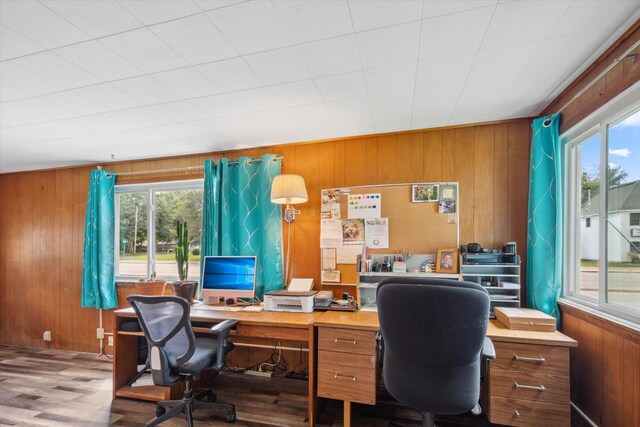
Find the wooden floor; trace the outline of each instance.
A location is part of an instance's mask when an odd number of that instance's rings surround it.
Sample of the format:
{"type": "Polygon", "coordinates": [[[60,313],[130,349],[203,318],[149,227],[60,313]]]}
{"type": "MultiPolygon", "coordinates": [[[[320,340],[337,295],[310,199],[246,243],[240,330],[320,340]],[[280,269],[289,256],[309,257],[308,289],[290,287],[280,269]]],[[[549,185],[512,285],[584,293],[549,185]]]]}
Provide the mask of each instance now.
{"type": "MultiPolygon", "coordinates": [[[[111,399],[111,361],[104,357],[97,358],[95,354],[0,345],[0,425],[33,426],[84,426],[89,425],[142,426],[154,416],[155,404],[127,399],[111,399]]],[[[218,401],[236,404],[237,420],[235,426],[307,426],[307,382],[283,377],[263,378],[224,373],[214,381],[214,391],[218,396],[218,401]]],[[[405,426],[421,425],[419,412],[401,406],[389,400],[373,407],[365,405],[354,405],[352,424],[356,426],[387,426],[390,421],[405,426]]],[[[319,420],[319,426],[342,426],[342,403],[328,399],[319,420]]],[[[199,410],[195,415],[197,426],[217,426],[230,425],[224,422],[223,414],[199,410]]],[[[475,425],[489,425],[483,417],[470,419],[467,415],[457,419],[445,419],[442,426],[475,425]]],[[[162,426],[184,426],[187,422],[179,417],[166,422],[162,426]]]]}

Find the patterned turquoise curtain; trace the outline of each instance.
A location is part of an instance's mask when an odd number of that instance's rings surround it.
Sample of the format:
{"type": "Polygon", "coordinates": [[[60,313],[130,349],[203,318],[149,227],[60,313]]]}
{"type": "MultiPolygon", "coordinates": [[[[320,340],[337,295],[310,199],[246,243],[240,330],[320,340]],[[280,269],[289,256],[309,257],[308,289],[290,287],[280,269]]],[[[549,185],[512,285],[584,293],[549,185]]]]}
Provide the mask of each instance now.
{"type": "MultiPolygon", "coordinates": [[[[256,255],[257,260],[256,296],[260,298],[266,292],[283,288],[282,237],[281,206],[270,203],[270,194],[272,181],[281,171],[281,158],[270,154],[261,156],[262,161],[254,161],[247,157],[242,157],[230,164],[231,160],[222,158],[215,164],[209,160],[205,161],[203,221],[201,249],[201,260],[206,256],[227,255],[256,255]]],[[[203,265],[201,261],[201,276],[203,265]]]]}
{"type": "Polygon", "coordinates": [[[94,307],[100,309],[108,309],[118,307],[114,274],[114,196],[115,174],[99,170],[91,171],[86,215],[83,257],[82,282],[82,307],[94,307]]]}
{"type": "Polygon", "coordinates": [[[529,307],[538,309],[559,319],[557,301],[562,288],[563,234],[563,151],[560,146],[559,135],[559,115],[550,115],[533,121],[532,125],[533,133],[531,149],[528,216],[527,263],[527,298],[529,307]]]}

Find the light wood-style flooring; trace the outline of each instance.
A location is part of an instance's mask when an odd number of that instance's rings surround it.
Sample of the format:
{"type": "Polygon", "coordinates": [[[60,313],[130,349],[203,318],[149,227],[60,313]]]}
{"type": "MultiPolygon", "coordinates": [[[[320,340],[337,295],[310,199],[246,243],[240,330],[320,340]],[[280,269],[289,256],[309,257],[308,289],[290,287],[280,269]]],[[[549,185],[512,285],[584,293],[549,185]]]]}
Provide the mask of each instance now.
{"type": "MultiPolygon", "coordinates": [[[[111,360],[88,353],[0,345],[0,425],[33,426],[142,426],[154,416],[156,406],[152,403],[119,398],[112,400],[111,379],[112,368],[111,360]]],[[[218,401],[236,404],[237,420],[235,426],[307,426],[307,382],[283,377],[263,378],[228,373],[224,373],[214,380],[214,391],[218,396],[218,401]]],[[[374,407],[354,404],[352,424],[356,426],[387,426],[390,420],[402,426],[420,426],[420,416],[418,412],[401,406],[383,397],[381,402],[374,407]]],[[[327,400],[319,420],[319,426],[342,426],[342,402],[327,400]]],[[[224,422],[223,414],[205,411],[195,413],[196,426],[216,426],[231,425],[224,422]]],[[[445,426],[468,425],[468,416],[453,420],[443,420],[445,426]]],[[[170,427],[186,425],[186,420],[176,418],[161,425],[170,427]]],[[[481,417],[470,421],[476,425],[487,425],[486,420],[481,417]]]]}

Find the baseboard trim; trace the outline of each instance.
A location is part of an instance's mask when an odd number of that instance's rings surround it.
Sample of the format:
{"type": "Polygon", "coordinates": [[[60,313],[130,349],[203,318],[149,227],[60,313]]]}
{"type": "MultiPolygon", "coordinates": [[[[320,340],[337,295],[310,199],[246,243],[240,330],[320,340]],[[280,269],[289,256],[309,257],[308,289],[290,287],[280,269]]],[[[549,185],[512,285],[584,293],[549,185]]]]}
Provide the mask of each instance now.
{"type": "Polygon", "coordinates": [[[571,401],[570,400],[570,405],[586,422],[593,427],[600,427],[590,419],[580,408],[571,401]]]}

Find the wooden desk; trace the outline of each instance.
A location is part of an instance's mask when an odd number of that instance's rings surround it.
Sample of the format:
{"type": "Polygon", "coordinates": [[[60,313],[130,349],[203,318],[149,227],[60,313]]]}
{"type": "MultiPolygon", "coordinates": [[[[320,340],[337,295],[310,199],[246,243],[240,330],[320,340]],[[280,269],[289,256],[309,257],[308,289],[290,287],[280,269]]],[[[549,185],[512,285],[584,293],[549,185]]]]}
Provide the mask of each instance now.
{"type": "MultiPolygon", "coordinates": [[[[314,426],[317,414],[315,373],[316,333],[314,326],[315,319],[321,316],[321,312],[307,313],[253,312],[239,312],[200,310],[193,308],[190,315],[191,322],[217,323],[227,319],[234,319],[239,321],[236,330],[231,336],[231,340],[243,337],[298,341],[308,344],[309,382],[309,425],[314,426]]],[[[115,311],[115,336],[113,366],[113,397],[121,397],[155,401],[181,398],[183,389],[179,387],[164,387],[150,386],[132,387],[126,385],[137,372],[137,340],[139,336],[143,336],[143,332],[130,332],[120,331],[120,325],[123,320],[137,317],[132,308],[115,311]]],[[[195,333],[210,333],[209,328],[202,328],[194,327],[195,333]]]]}
{"type": "MultiPolygon", "coordinates": [[[[569,347],[578,346],[576,341],[559,332],[547,332],[511,330],[495,320],[491,320],[486,334],[493,342],[496,349],[497,359],[489,364],[489,374],[482,387],[481,404],[491,422],[508,425],[570,425],[569,388],[569,347]]],[[[318,331],[318,396],[344,400],[344,425],[349,427],[351,402],[375,404],[375,374],[369,376],[366,370],[375,370],[376,363],[375,344],[375,332],[380,329],[376,312],[326,312],[314,321],[318,331]]]]}

